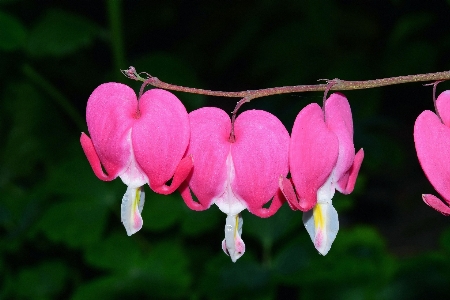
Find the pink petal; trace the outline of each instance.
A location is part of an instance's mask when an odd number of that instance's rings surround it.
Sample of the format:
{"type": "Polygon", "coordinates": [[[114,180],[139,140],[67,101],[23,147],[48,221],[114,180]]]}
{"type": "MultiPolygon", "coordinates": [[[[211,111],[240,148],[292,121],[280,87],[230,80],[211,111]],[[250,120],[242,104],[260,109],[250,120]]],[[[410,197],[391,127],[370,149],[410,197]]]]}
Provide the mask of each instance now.
{"type": "Polygon", "coordinates": [[[429,194],[426,194],[422,195],[422,198],[425,203],[439,212],[446,216],[450,215],[450,207],[444,204],[440,199],[433,195],[429,194]]]}
{"type": "Polygon", "coordinates": [[[193,171],[188,181],[193,193],[197,196],[199,202],[194,201],[188,187],[187,183],[183,184],[180,190],[183,198],[188,207],[194,210],[203,210],[209,208],[214,198],[224,193],[225,187],[227,180],[227,171],[226,162],[230,149],[229,139],[231,130],[231,122],[229,116],[221,109],[210,107],[206,107],[193,111],[189,115],[191,130],[191,138],[187,153],[192,156],[194,163],[193,171]]]}
{"type": "MultiPolygon", "coordinates": [[[[144,93],[139,100],[139,105],[140,115],[135,121],[133,128],[131,137],[136,160],[148,177],[151,189],[157,192],[165,194],[175,191],[184,179],[174,181],[170,187],[166,187],[166,182],[173,177],[176,170],[179,165],[188,145],[190,132],[188,115],[185,108],[175,95],[164,90],[157,89],[153,89],[144,93]]],[[[188,172],[182,166],[183,176],[188,176],[188,172]]]]}
{"type": "Polygon", "coordinates": [[[338,139],[335,134],[328,129],[324,120],[324,115],[320,106],[313,102],[301,110],[294,123],[291,137],[289,161],[291,175],[299,200],[298,208],[303,211],[307,211],[314,207],[317,201],[317,191],[323,185],[330,175],[335,165],[338,158],[339,144],[338,139]]]}
{"type": "Polygon", "coordinates": [[[80,142],[83,150],[96,176],[100,179],[105,181],[109,181],[115,179],[117,176],[118,171],[120,171],[120,169],[116,170],[116,172],[111,172],[111,175],[104,173],[103,169],[102,169],[100,160],[96,152],[93,144],[90,138],[84,133],[82,133],[80,138],[80,142]]]}
{"type": "Polygon", "coordinates": [[[112,180],[121,174],[125,169],[129,162],[131,151],[131,142],[127,139],[136,115],[137,109],[137,101],[136,96],[133,90],[127,86],[119,83],[106,83],[97,87],[89,97],[86,110],[86,118],[89,132],[91,137],[92,143],[90,143],[87,137],[82,135],[80,141],[87,157],[96,175],[102,180],[112,180]],[[106,171],[107,175],[102,172],[99,163],[101,163],[106,171]],[[99,159],[95,158],[96,154],[99,159]]]}
{"type": "Polygon", "coordinates": [[[239,115],[235,122],[235,141],[231,147],[231,154],[234,162],[235,172],[236,173],[235,180],[231,182],[232,190],[242,199],[247,203],[249,211],[258,216],[263,217],[268,217],[274,214],[282,204],[282,197],[274,198],[268,210],[261,207],[272,199],[279,189],[278,184],[280,176],[286,177],[288,170],[289,135],[286,129],[279,119],[267,112],[259,110],[248,110],[239,115]]]}
{"type": "Polygon", "coordinates": [[[450,128],[443,124],[436,114],[428,110],[421,113],[416,120],[414,128],[414,139],[417,155],[422,168],[430,182],[436,190],[444,199],[449,205],[450,201],[450,128]]]}
{"type": "Polygon", "coordinates": [[[337,181],[350,169],[353,164],[355,154],[355,150],[353,142],[353,124],[350,106],[345,96],[339,93],[334,93],[325,101],[325,120],[328,128],[337,136],[339,143],[339,153],[334,172],[334,177],[337,181]]]}
{"type": "Polygon", "coordinates": [[[353,164],[349,170],[340,178],[337,184],[337,188],[341,193],[345,194],[349,194],[353,191],[359,171],[364,157],[364,153],[363,149],[361,149],[356,153],[353,164]]]}
{"type": "Polygon", "coordinates": [[[191,209],[197,211],[201,211],[206,209],[209,208],[209,207],[211,203],[210,203],[206,206],[196,201],[194,201],[189,185],[189,178],[192,176],[188,176],[187,180],[181,183],[180,187],[178,189],[180,193],[182,198],[187,206],[191,209]]]}
{"type": "Polygon", "coordinates": [[[300,208],[298,202],[297,196],[295,192],[294,188],[292,184],[292,179],[288,179],[284,177],[280,177],[279,184],[280,189],[282,192],[288,203],[288,204],[292,210],[299,210],[300,208]]]}
{"type": "Polygon", "coordinates": [[[438,97],[436,101],[437,110],[438,110],[440,116],[444,124],[448,127],[450,127],[450,89],[446,91],[442,92],[438,97]]]}
{"type": "Polygon", "coordinates": [[[269,207],[269,208],[258,207],[256,208],[250,208],[252,213],[262,218],[266,218],[271,216],[274,215],[283,204],[286,200],[281,190],[277,189],[274,196],[273,195],[272,201],[269,207]]]}
{"type": "Polygon", "coordinates": [[[173,193],[184,182],[189,175],[192,170],[193,166],[193,161],[192,156],[188,156],[183,158],[177,167],[174,174],[172,182],[170,186],[164,185],[154,189],[155,192],[166,195],[173,193]]]}

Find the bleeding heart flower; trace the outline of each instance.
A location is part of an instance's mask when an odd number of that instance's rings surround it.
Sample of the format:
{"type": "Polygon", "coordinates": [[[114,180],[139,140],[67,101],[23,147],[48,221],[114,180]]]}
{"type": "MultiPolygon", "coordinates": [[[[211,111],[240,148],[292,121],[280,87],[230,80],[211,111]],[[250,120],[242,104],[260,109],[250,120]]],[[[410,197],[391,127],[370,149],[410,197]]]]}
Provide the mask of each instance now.
{"type": "Polygon", "coordinates": [[[85,133],[81,134],[80,142],[90,164],[96,176],[103,181],[110,181],[119,176],[128,187],[122,201],[121,210],[121,219],[129,236],[141,229],[143,222],[140,214],[144,204],[144,198],[143,185],[147,182],[153,191],[163,194],[169,194],[176,190],[189,173],[192,167],[192,160],[189,156],[182,159],[189,141],[190,132],[188,115],[185,108],[176,96],[164,90],[154,89],[145,92],[138,100],[133,90],[128,86],[118,83],[105,83],[96,88],[89,98],[86,110],[86,117],[90,139],[85,133]],[[170,187],[165,183],[173,177],[170,187]]]}
{"type": "Polygon", "coordinates": [[[223,251],[229,255],[234,263],[245,252],[245,245],[241,238],[242,228],[242,218],[239,213],[245,209],[260,217],[268,217],[274,214],[281,206],[284,200],[278,186],[278,179],[288,174],[288,161],[289,135],[283,124],[274,116],[268,112],[257,110],[246,111],[239,115],[234,124],[234,142],[231,137],[232,125],[229,117],[222,109],[208,107],[195,110],[189,114],[191,129],[191,139],[187,153],[193,156],[194,164],[193,170],[187,181],[181,185],[180,190],[183,198],[188,207],[198,211],[205,210],[215,203],[221,211],[227,214],[225,230],[225,238],[222,244],[223,251]],[[272,202],[269,208],[262,207],[273,198],[272,202]],[[198,202],[194,201],[191,194],[191,190],[196,195],[198,202]]]}
{"type": "Polygon", "coordinates": [[[317,250],[323,255],[327,254],[335,238],[339,228],[338,214],[332,204],[332,199],[336,189],[343,194],[348,194],[352,192],[364,155],[363,148],[355,154],[353,142],[353,126],[351,110],[348,101],[342,94],[334,93],[325,101],[324,111],[317,103],[312,103],[300,111],[295,120],[291,136],[289,162],[290,166],[291,179],[280,178],[280,186],[290,206],[294,210],[304,211],[303,222],[317,250]]]}
{"type": "Polygon", "coordinates": [[[425,174],[430,182],[439,194],[444,198],[445,205],[440,199],[433,195],[429,194],[422,195],[424,202],[444,215],[450,215],[450,157],[450,89],[440,94],[436,101],[436,107],[438,115],[428,110],[422,112],[416,120],[414,128],[414,139],[417,155],[421,166],[425,174]]]}

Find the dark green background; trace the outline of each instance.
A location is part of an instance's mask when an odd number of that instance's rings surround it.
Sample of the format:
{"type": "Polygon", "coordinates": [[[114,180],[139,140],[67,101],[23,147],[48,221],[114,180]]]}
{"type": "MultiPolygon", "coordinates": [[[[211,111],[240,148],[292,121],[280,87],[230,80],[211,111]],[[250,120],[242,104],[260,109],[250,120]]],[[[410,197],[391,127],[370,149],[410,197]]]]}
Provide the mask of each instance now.
{"type": "MultiPolygon", "coordinates": [[[[146,187],[147,199],[143,213],[144,229],[128,238],[120,221],[120,202],[126,187],[119,179],[105,183],[95,177],[79,145],[80,132],[87,130],[84,118],[86,102],[90,94],[100,83],[118,80],[138,90],[140,84],[125,78],[119,71],[131,65],[171,83],[206,89],[236,91],[285,85],[314,84],[320,78],[358,80],[450,70],[450,1],[396,0],[220,1],[0,1],[0,299],[121,299],[125,297],[211,299],[442,299],[450,294],[450,220],[425,205],[421,199],[421,193],[435,193],[421,170],[415,154],[412,134],[415,119],[424,109],[433,109],[431,88],[415,83],[346,93],[353,110],[356,148],[364,148],[366,154],[355,191],[349,197],[336,194],[333,202],[339,213],[341,228],[329,254],[323,258],[316,252],[301,222],[301,212],[291,212],[286,205],[273,217],[263,220],[244,211],[243,238],[247,246],[245,255],[234,264],[221,250],[225,217],[215,206],[204,212],[189,211],[177,193],[170,196],[156,195],[146,187]]],[[[289,131],[298,112],[308,103],[321,101],[322,93],[302,93],[258,99],[242,108],[266,109],[281,119],[289,131]]],[[[208,105],[231,111],[237,100],[176,93],[189,111],[208,105]]],[[[437,86],[441,92],[450,87],[447,82],[437,86]]]]}

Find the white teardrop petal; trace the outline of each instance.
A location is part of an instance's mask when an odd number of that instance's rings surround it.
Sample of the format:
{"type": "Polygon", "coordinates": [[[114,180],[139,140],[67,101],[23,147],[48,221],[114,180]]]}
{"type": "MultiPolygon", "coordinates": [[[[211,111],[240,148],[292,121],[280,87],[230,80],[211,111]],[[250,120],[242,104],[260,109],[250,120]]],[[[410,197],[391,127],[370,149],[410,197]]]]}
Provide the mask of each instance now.
{"type": "Polygon", "coordinates": [[[244,254],[245,250],[245,244],[241,238],[242,230],[243,220],[240,214],[236,215],[228,215],[226,219],[225,232],[225,238],[222,243],[222,247],[225,253],[230,256],[230,257],[234,263],[238,259],[244,254]]]}
{"type": "Polygon", "coordinates": [[[315,235],[315,230],[313,213],[313,209],[310,210],[305,212],[304,211],[302,218],[304,225],[312,241],[314,241],[315,235]]]}
{"type": "Polygon", "coordinates": [[[124,226],[126,230],[128,236],[130,236],[138,231],[142,228],[143,222],[141,215],[144,203],[145,194],[143,191],[143,187],[134,188],[128,187],[126,192],[122,200],[121,209],[121,219],[124,226]]]}
{"type": "Polygon", "coordinates": [[[326,204],[317,204],[314,208],[307,212],[303,213],[303,221],[304,225],[308,232],[316,248],[322,255],[326,255],[330,249],[332,244],[336,237],[337,233],[339,229],[339,224],[338,215],[330,200],[330,203],[326,204]]]}
{"type": "Polygon", "coordinates": [[[140,212],[141,214],[144,206],[145,200],[145,193],[143,187],[140,187],[140,199],[138,205],[139,214],[140,212]]]}

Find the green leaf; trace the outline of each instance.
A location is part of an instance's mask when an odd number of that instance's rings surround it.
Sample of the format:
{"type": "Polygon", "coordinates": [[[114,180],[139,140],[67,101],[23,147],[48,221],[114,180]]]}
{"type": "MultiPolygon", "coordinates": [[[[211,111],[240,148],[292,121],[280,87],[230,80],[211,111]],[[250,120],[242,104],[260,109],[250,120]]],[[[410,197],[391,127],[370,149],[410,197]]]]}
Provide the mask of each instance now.
{"type": "Polygon", "coordinates": [[[222,270],[221,278],[220,282],[225,289],[236,289],[234,290],[248,289],[256,291],[261,289],[268,284],[270,278],[268,270],[263,268],[262,266],[253,261],[240,261],[240,264],[230,264],[222,270]]]}
{"type": "Polygon", "coordinates": [[[12,297],[7,297],[7,295],[11,295],[15,289],[14,285],[15,281],[10,274],[9,274],[5,272],[5,274],[1,274],[2,279],[0,283],[0,299],[7,299],[12,297]]]}
{"type": "Polygon", "coordinates": [[[47,188],[50,193],[62,196],[73,201],[84,201],[92,204],[101,205],[108,207],[114,204],[120,211],[120,202],[127,186],[123,184],[119,178],[112,182],[104,182],[98,179],[94,174],[89,164],[77,139],[70,143],[68,148],[67,157],[65,161],[50,168],[49,177],[47,180],[47,188]]]}
{"type": "Polygon", "coordinates": [[[34,231],[36,221],[40,218],[43,208],[43,203],[47,196],[45,188],[40,184],[36,184],[36,188],[25,188],[19,185],[11,184],[2,190],[2,198],[0,202],[0,211],[2,211],[0,218],[0,223],[6,231],[5,239],[3,239],[4,243],[0,243],[0,248],[8,249],[7,251],[14,253],[21,250],[20,248],[25,239],[30,238],[34,231]]]}
{"type": "Polygon", "coordinates": [[[146,190],[146,194],[144,208],[142,212],[142,217],[144,221],[143,228],[153,231],[160,231],[165,230],[174,225],[179,219],[181,215],[184,203],[178,193],[176,192],[170,195],[163,195],[155,193],[151,191],[146,190]]]}
{"type": "Polygon", "coordinates": [[[66,265],[59,261],[48,261],[34,267],[21,270],[15,284],[15,290],[18,296],[24,297],[28,299],[52,299],[62,291],[66,284],[69,271],[66,265]]]}
{"type": "Polygon", "coordinates": [[[50,207],[44,214],[37,227],[42,230],[53,242],[62,242],[71,247],[77,247],[91,244],[99,240],[106,226],[107,209],[100,203],[92,202],[84,200],[66,201],[58,203],[50,207]]]}
{"type": "Polygon", "coordinates": [[[27,47],[28,54],[35,56],[62,56],[70,54],[82,48],[89,46],[93,41],[95,37],[99,35],[100,30],[98,26],[89,20],[82,16],[76,15],[62,10],[50,9],[38,22],[31,31],[27,47]]]}
{"type": "Polygon", "coordinates": [[[212,207],[207,210],[198,212],[191,210],[187,208],[184,209],[184,215],[181,222],[181,231],[184,235],[193,236],[197,236],[201,234],[209,231],[216,228],[221,221],[225,223],[225,216],[220,210],[215,207],[212,207]]]}
{"type": "MultiPolygon", "coordinates": [[[[35,166],[41,161],[45,159],[47,147],[46,143],[49,139],[48,135],[43,133],[48,127],[44,115],[54,117],[52,109],[43,99],[41,95],[34,87],[27,83],[15,83],[8,86],[2,98],[1,109],[7,113],[8,132],[0,150],[1,160],[0,168],[6,168],[5,173],[8,174],[6,180],[11,180],[16,177],[30,174],[35,166]]],[[[55,125],[59,125],[57,116],[54,119],[55,125]]],[[[60,130],[65,127],[60,126],[60,130]]]]}
{"type": "Polygon", "coordinates": [[[0,50],[8,51],[12,51],[17,49],[23,46],[26,40],[26,30],[20,20],[9,14],[0,11],[0,50]]]}
{"type": "Polygon", "coordinates": [[[119,178],[112,182],[103,182],[96,177],[83,153],[79,143],[76,139],[67,150],[67,159],[63,162],[49,168],[49,174],[46,183],[46,188],[56,201],[46,210],[38,224],[38,229],[44,231],[49,238],[56,242],[63,242],[72,247],[86,246],[99,240],[106,226],[107,216],[113,204],[117,215],[113,220],[120,227],[120,202],[126,187],[119,178]]]}
{"type": "Polygon", "coordinates": [[[301,225],[300,224],[302,219],[301,213],[292,211],[287,205],[283,205],[276,214],[269,218],[261,218],[245,213],[245,216],[243,215],[244,222],[243,227],[243,239],[245,234],[248,234],[256,238],[262,242],[262,244],[269,247],[290,230],[301,225]]]}
{"type": "Polygon", "coordinates": [[[132,297],[148,298],[149,294],[154,298],[172,298],[185,296],[188,290],[191,280],[191,275],[188,268],[188,261],[186,256],[180,245],[172,243],[162,243],[154,246],[151,250],[147,252],[147,259],[144,260],[141,265],[136,266],[127,272],[120,272],[111,276],[101,277],[79,287],[76,291],[72,299],[124,299],[132,297]]]}
{"type": "MultiPolygon", "coordinates": [[[[297,274],[304,271],[311,263],[311,251],[306,250],[307,245],[297,238],[291,243],[282,249],[276,256],[273,263],[273,268],[277,274],[283,276],[284,281],[291,279],[293,274],[297,274]]],[[[296,280],[296,278],[293,279],[296,280]]]]}
{"type": "Polygon", "coordinates": [[[211,259],[205,262],[206,268],[199,281],[200,289],[207,298],[230,299],[260,299],[261,295],[265,294],[270,287],[270,271],[256,262],[251,252],[247,251],[236,263],[232,263],[229,257],[222,253],[218,253],[211,259]]]}
{"type": "Polygon", "coordinates": [[[95,279],[83,285],[79,285],[72,296],[71,300],[86,300],[109,299],[121,299],[117,297],[119,293],[121,293],[124,288],[124,284],[122,276],[118,275],[111,276],[105,276],[98,279],[95,279]]]}
{"type": "Polygon", "coordinates": [[[450,289],[448,283],[450,279],[450,268],[448,254],[428,252],[423,254],[412,257],[407,260],[402,260],[399,269],[396,273],[394,286],[403,299],[447,299],[450,292],[450,289]]]}
{"type": "MultiPolygon", "coordinates": [[[[387,252],[383,238],[377,231],[369,227],[356,227],[351,230],[340,230],[333,244],[329,253],[324,257],[317,255],[315,260],[304,274],[305,284],[315,284],[320,285],[324,280],[337,283],[343,283],[350,281],[356,284],[362,284],[370,282],[379,283],[383,280],[387,280],[394,272],[396,267],[392,258],[387,252]],[[348,268],[349,264],[353,266],[351,269],[348,268]]],[[[311,241],[311,248],[314,247],[311,241]]]]}
{"type": "Polygon", "coordinates": [[[180,244],[172,242],[170,243],[160,243],[154,246],[154,248],[149,251],[147,259],[143,266],[144,273],[140,276],[135,275],[141,289],[148,291],[149,287],[151,289],[155,296],[174,297],[180,297],[186,294],[192,280],[191,273],[188,268],[188,259],[180,244]]]}
{"type": "Polygon", "coordinates": [[[136,242],[134,236],[130,237],[126,235],[125,230],[121,232],[115,232],[107,238],[90,245],[85,252],[85,259],[90,265],[105,269],[114,270],[126,273],[130,272],[134,269],[142,265],[142,257],[136,242]]]}

